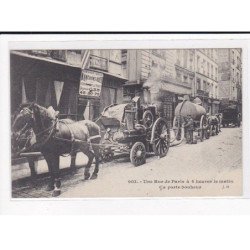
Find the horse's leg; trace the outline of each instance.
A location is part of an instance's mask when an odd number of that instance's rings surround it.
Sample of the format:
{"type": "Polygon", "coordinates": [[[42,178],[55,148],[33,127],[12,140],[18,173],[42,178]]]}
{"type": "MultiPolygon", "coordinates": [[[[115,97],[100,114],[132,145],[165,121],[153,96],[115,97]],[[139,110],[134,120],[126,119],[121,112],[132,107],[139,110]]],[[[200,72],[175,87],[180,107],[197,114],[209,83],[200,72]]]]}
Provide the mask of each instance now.
{"type": "Polygon", "coordinates": [[[52,155],[45,152],[42,152],[47,163],[50,176],[50,179],[48,185],[46,189],[46,191],[50,191],[54,190],[54,177],[52,169],[53,169],[52,157],[53,157],[52,155]]]}
{"type": "Polygon", "coordinates": [[[76,154],[77,154],[74,150],[71,155],[71,162],[70,167],[74,168],[76,165],[75,164],[76,158],[76,154]]]}
{"type": "Polygon", "coordinates": [[[84,178],[85,180],[89,179],[90,175],[90,172],[89,171],[92,164],[94,158],[94,154],[90,151],[83,148],[81,150],[88,158],[88,162],[85,168],[84,173],[84,178]]]}
{"type": "Polygon", "coordinates": [[[54,197],[59,196],[61,193],[61,182],[59,174],[59,160],[60,156],[58,155],[54,155],[53,160],[53,170],[52,168],[54,179],[55,177],[54,182],[54,189],[52,195],[54,197]]]}

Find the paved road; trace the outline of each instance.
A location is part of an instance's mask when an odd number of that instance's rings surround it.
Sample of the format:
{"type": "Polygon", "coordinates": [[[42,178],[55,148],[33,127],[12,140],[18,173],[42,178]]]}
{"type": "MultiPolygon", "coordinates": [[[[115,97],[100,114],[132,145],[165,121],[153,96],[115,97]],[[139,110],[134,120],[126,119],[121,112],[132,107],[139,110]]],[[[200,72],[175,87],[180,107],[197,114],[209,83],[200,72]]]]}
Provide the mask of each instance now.
{"type": "MultiPolygon", "coordinates": [[[[147,163],[139,167],[134,167],[127,158],[124,158],[103,164],[99,173],[98,179],[94,180],[83,181],[83,168],[78,168],[73,172],[65,172],[63,175],[63,185],[61,198],[80,197],[126,197],[179,196],[198,196],[202,195],[211,196],[233,196],[241,194],[242,188],[241,184],[242,176],[242,128],[224,128],[220,134],[197,144],[190,145],[185,143],[175,147],[171,147],[167,156],[163,158],[151,157],[147,159],[147,163]]],[[[13,197],[50,197],[50,193],[44,191],[46,177],[42,181],[38,182],[37,186],[31,188],[29,182],[19,185],[13,187],[13,197]]],[[[77,162],[79,163],[84,161],[84,157],[79,155],[77,162]]],[[[64,162],[69,161],[70,160],[65,158],[64,162]]]]}

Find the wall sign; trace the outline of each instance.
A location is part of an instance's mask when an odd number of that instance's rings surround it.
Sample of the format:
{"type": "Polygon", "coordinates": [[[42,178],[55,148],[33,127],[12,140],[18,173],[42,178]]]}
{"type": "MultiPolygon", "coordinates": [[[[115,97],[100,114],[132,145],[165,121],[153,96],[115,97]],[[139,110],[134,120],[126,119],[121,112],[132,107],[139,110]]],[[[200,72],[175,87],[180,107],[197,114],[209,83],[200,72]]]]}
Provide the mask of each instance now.
{"type": "Polygon", "coordinates": [[[97,98],[100,97],[101,89],[103,78],[103,74],[101,73],[88,70],[82,70],[81,78],[80,82],[79,91],[79,95],[82,96],[93,97],[97,98]]]}

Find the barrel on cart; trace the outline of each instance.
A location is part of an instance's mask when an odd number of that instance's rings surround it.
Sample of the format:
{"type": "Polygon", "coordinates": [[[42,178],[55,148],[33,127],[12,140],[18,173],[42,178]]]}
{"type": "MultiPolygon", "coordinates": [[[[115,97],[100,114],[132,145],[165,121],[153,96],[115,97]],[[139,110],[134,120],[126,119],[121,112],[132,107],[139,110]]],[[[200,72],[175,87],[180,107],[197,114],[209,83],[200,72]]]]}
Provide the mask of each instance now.
{"type": "Polygon", "coordinates": [[[195,103],[188,100],[184,100],[176,106],[175,111],[175,116],[173,122],[173,130],[175,134],[174,140],[177,142],[181,142],[185,137],[184,130],[185,122],[188,117],[192,117],[194,124],[194,131],[197,132],[198,139],[202,140],[203,142],[204,138],[209,139],[210,135],[210,128],[205,108],[201,105],[201,102],[199,102],[195,103]]]}

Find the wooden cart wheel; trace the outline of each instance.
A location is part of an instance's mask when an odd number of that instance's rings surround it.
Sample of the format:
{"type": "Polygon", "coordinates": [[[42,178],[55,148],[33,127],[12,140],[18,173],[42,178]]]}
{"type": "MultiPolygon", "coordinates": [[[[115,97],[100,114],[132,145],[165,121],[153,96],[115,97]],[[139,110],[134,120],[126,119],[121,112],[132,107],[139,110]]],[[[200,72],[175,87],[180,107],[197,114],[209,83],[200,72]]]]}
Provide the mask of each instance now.
{"type": "Polygon", "coordinates": [[[141,142],[136,142],[132,147],[130,153],[130,157],[131,163],[135,166],[139,166],[145,163],[146,161],[146,150],[145,145],[141,142]]]}
{"type": "Polygon", "coordinates": [[[150,110],[146,110],[143,114],[142,121],[144,126],[149,129],[153,126],[154,118],[154,117],[151,111],[150,110]]]}
{"type": "Polygon", "coordinates": [[[155,154],[156,155],[160,157],[165,157],[169,149],[170,143],[170,131],[167,125],[167,121],[166,120],[162,118],[158,118],[155,122],[152,129],[151,140],[152,147],[155,154]]]}

